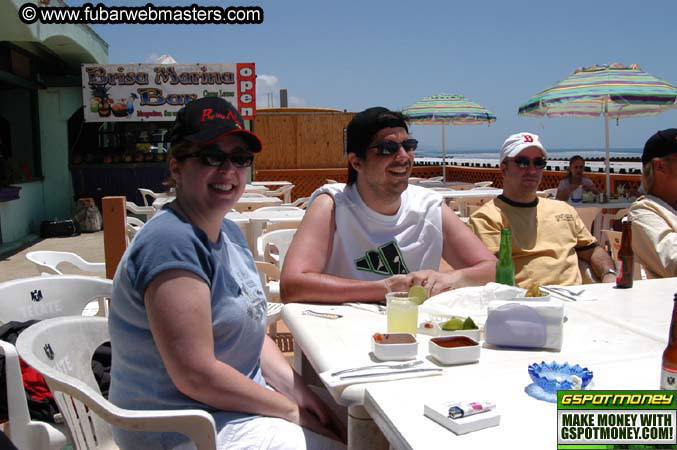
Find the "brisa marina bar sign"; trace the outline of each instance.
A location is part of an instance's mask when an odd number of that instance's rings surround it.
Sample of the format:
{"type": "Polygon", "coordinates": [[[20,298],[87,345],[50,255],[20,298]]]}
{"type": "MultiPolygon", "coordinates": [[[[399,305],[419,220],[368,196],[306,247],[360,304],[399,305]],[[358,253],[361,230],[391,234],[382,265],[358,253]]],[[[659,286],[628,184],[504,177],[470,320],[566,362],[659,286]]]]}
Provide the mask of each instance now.
{"type": "Polygon", "coordinates": [[[219,96],[236,105],[243,118],[247,120],[254,120],[256,110],[256,76],[254,63],[228,63],[224,64],[200,64],[190,65],[168,64],[134,64],[112,65],[82,64],[83,101],[85,121],[90,122],[116,121],[121,122],[150,121],[173,121],[178,110],[190,101],[207,96],[219,96]]]}

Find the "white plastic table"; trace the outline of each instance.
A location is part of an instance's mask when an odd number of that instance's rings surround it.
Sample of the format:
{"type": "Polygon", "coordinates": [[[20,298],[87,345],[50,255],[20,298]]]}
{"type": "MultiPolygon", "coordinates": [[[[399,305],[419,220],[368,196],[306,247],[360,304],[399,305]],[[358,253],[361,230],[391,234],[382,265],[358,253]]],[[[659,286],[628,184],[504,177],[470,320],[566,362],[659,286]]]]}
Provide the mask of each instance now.
{"type": "MultiPolygon", "coordinates": [[[[508,378],[495,389],[510,388],[508,397],[497,396],[497,401],[509,405],[511,396],[528,396],[522,391],[530,382],[527,371],[528,364],[541,361],[576,362],[594,371],[608,368],[609,377],[603,377],[598,388],[658,388],[661,355],[665,345],[670,312],[672,307],[671,295],[663,300],[645,301],[651,296],[664,298],[666,292],[677,290],[677,278],[665,280],[639,280],[631,290],[617,290],[612,283],[581,286],[595,295],[599,301],[565,303],[564,345],[560,351],[497,349],[483,345],[479,363],[445,368],[443,377],[430,377],[396,381],[356,384],[328,391],[335,402],[349,408],[349,434],[353,432],[353,438],[348,437],[352,448],[369,448],[368,436],[375,430],[365,432],[364,419],[371,415],[395,448],[420,448],[403,446],[399,440],[408,441],[407,437],[389,435],[386,425],[391,421],[394,430],[404,429],[405,425],[398,421],[398,409],[407,408],[409,394],[417,401],[422,401],[416,393],[435,383],[448,383],[447,393],[452,389],[460,389],[460,393],[470,393],[469,389],[505,373],[508,378]],[[382,385],[392,385],[393,389],[381,397],[375,395],[373,404],[365,403],[365,389],[382,385]],[[395,399],[403,397],[402,407],[391,406],[378,400],[386,397],[395,399]],[[353,427],[358,418],[362,422],[358,431],[353,427]],[[613,364],[619,364],[624,370],[613,370],[613,364]],[[635,315],[638,323],[633,327],[626,322],[635,322],[635,315]],[[619,312],[612,311],[616,300],[619,312]],[[616,374],[617,379],[609,380],[610,374],[616,374]]],[[[295,338],[295,368],[306,371],[304,360],[318,373],[328,370],[362,365],[366,362],[376,361],[370,354],[370,340],[373,333],[386,331],[385,315],[340,305],[287,304],[283,310],[283,318],[295,338]],[[305,309],[321,312],[333,312],[343,315],[341,319],[332,320],[303,315],[305,309]]],[[[517,416],[532,415],[540,419],[538,412],[545,408],[540,401],[521,397],[517,405],[530,404],[533,408],[517,406],[514,412],[517,416]]],[[[428,357],[428,336],[419,335],[419,358],[428,357]]],[[[420,420],[428,420],[423,417],[421,403],[419,407],[420,420]]],[[[447,437],[455,435],[440,427],[447,437]]],[[[554,412],[550,419],[556,423],[554,412]]],[[[555,440],[556,433],[549,438],[555,440]]]]}
{"type": "MultiPolygon", "coordinates": [[[[525,367],[514,369],[478,370],[480,364],[459,367],[447,376],[404,380],[388,383],[373,383],[366,389],[365,407],[387,439],[393,449],[416,449],[427,450],[434,448],[492,449],[499,448],[541,449],[557,448],[557,404],[536,400],[523,391],[530,381],[525,367]],[[423,402],[441,398],[446,399],[479,400],[490,399],[494,401],[501,416],[499,426],[488,428],[462,435],[455,434],[423,415],[423,402]]],[[[603,361],[592,361],[586,366],[592,369],[594,374],[591,389],[658,389],[662,347],[652,346],[652,350],[643,355],[636,355],[603,361]]],[[[555,353],[550,359],[561,360],[555,353]]]]}

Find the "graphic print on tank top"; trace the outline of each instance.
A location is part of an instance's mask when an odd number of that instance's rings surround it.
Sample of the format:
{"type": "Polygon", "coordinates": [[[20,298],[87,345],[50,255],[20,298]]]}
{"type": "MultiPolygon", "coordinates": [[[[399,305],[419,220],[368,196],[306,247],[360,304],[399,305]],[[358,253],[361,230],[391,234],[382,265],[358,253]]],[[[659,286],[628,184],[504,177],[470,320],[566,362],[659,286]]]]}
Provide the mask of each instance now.
{"type": "Polygon", "coordinates": [[[362,258],[355,260],[355,266],[357,270],[369,272],[385,276],[390,276],[400,274],[408,274],[409,272],[401,252],[396,242],[392,241],[381,246],[374,250],[368,250],[362,258]]]}

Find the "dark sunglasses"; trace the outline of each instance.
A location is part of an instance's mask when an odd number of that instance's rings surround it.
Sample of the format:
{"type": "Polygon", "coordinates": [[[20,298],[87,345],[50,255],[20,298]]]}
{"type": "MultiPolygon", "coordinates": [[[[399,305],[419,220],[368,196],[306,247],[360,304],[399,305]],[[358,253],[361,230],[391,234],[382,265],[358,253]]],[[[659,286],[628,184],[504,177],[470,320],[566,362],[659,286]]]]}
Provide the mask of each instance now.
{"type": "Polygon", "coordinates": [[[236,148],[229,154],[224,153],[218,146],[210,146],[193,153],[178,158],[180,161],[188,158],[198,158],[203,165],[211,167],[220,167],[228,160],[234,167],[241,168],[246,168],[251,166],[255,156],[242,148],[236,148]]]}
{"type": "Polygon", "coordinates": [[[398,151],[401,145],[407,152],[416,150],[418,143],[417,139],[408,139],[400,143],[392,141],[384,141],[367,148],[377,148],[377,153],[382,156],[389,156],[394,154],[398,151]]]}
{"type": "Polygon", "coordinates": [[[525,169],[529,167],[530,163],[533,163],[534,168],[539,169],[543,169],[547,165],[547,161],[545,158],[539,157],[532,159],[525,157],[517,157],[512,159],[517,165],[521,169],[525,169]]]}

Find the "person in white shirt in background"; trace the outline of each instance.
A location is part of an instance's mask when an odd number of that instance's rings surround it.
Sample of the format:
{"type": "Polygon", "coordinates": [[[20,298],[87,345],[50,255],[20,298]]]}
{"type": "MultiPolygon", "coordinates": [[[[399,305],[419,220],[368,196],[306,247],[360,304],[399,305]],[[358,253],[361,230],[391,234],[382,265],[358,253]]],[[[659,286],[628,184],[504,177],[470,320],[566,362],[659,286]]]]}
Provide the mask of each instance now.
{"type": "Polygon", "coordinates": [[[596,189],[592,180],[583,176],[585,168],[585,161],[581,156],[575,155],[569,159],[569,166],[567,176],[561,180],[558,186],[556,197],[557,200],[568,201],[571,197],[575,190],[579,187],[585,192],[592,191],[595,195],[599,194],[599,190],[596,189]]]}
{"type": "Polygon", "coordinates": [[[649,138],[645,145],[642,157],[642,188],[647,194],[637,199],[631,207],[629,215],[632,222],[632,248],[646,272],[648,278],[677,277],[677,128],[659,131],[649,138]]]}

